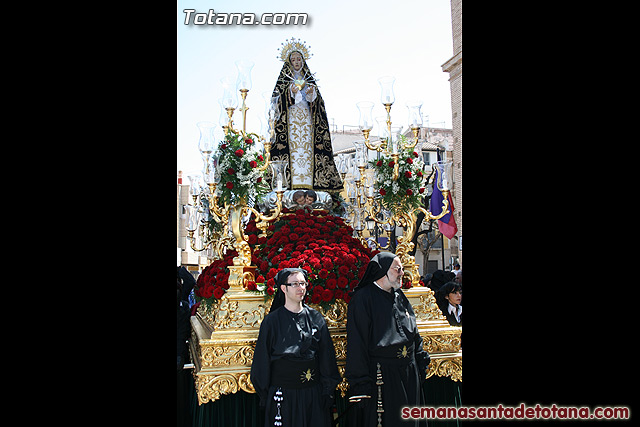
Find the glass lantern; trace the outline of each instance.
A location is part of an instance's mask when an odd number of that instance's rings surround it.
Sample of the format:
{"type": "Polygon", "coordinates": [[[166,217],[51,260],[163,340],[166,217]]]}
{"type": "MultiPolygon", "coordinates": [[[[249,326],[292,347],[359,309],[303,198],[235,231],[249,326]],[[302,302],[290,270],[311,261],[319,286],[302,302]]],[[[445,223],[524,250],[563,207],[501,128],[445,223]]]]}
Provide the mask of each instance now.
{"type": "Polygon", "coordinates": [[[275,161],[271,160],[269,164],[272,170],[272,189],[277,192],[283,192],[287,189],[288,185],[287,181],[285,179],[285,169],[288,164],[288,162],[281,160],[275,161]]]}
{"type": "Polygon", "coordinates": [[[360,102],[356,104],[359,111],[359,127],[361,131],[366,131],[364,130],[370,131],[373,127],[374,122],[372,116],[372,110],[374,106],[374,103],[366,101],[360,102]]]}
{"type": "Polygon", "coordinates": [[[252,86],[251,76],[251,72],[254,65],[254,62],[247,60],[237,60],[235,64],[238,70],[238,74],[236,82],[236,88],[239,90],[250,90],[252,86]]]}
{"type": "Polygon", "coordinates": [[[392,105],[395,101],[395,96],[393,90],[393,86],[395,82],[395,77],[391,76],[384,76],[377,79],[381,87],[381,100],[382,104],[387,105],[392,105]]]}

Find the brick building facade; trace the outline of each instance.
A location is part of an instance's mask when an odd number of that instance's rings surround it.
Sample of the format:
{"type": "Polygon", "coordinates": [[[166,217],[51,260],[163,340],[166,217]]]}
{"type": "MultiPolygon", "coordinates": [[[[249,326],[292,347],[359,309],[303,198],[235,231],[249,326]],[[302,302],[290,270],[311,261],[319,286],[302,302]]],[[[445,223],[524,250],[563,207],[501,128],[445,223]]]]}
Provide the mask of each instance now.
{"type": "Polygon", "coordinates": [[[453,162],[454,184],[452,194],[455,210],[454,214],[458,229],[457,233],[458,239],[458,258],[462,265],[462,237],[463,223],[462,218],[463,206],[462,191],[463,187],[462,178],[462,0],[451,0],[452,31],[453,41],[453,56],[446,62],[442,66],[442,70],[449,73],[452,115],[453,143],[453,162]]]}

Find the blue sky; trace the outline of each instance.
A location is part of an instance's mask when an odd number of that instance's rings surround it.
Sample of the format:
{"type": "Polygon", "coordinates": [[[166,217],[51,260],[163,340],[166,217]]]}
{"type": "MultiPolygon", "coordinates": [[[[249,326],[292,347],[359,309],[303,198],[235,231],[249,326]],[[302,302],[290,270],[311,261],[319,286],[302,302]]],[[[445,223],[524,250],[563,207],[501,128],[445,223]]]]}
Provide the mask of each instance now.
{"type": "MultiPolygon", "coordinates": [[[[315,75],[325,102],[329,122],[338,126],[358,124],[358,110],[355,104],[361,101],[374,101],[373,117],[386,115],[380,100],[379,76],[390,75],[397,77],[394,89],[396,100],[391,111],[392,124],[407,126],[407,100],[418,99],[423,102],[422,112],[432,125],[451,127],[451,106],[448,77],[440,68],[453,54],[450,0],[351,0],[296,1],[284,0],[261,1],[253,0],[213,1],[193,0],[177,0],[177,169],[186,173],[201,171],[202,163],[198,149],[199,132],[196,123],[200,121],[212,121],[218,123],[221,111],[218,102],[222,95],[221,77],[237,75],[235,61],[241,59],[253,60],[252,87],[247,98],[247,130],[259,133],[260,127],[258,116],[264,116],[265,105],[262,93],[272,91],[282,63],[277,57],[279,48],[286,38],[296,37],[306,41],[313,55],[307,64],[315,75]],[[185,17],[184,9],[195,9],[197,14],[214,8],[215,13],[255,13],[258,20],[263,13],[308,13],[307,25],[286,26],[242,25],[184,25],[185,17]]],[[[234,123],[241,126],[241,113],[235,112],[234,123]]]]}

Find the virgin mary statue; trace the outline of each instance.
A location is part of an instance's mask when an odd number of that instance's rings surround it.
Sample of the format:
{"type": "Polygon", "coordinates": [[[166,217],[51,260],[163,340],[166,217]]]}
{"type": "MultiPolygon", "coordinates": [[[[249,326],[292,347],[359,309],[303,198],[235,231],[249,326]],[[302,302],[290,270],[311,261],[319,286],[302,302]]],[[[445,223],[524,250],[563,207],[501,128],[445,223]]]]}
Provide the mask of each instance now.
{"type": "Polygon", "coordinates": [[[270,155],[272,160],[282,160],[289,164],[286,177],[290,189],[311,189],[322,192],[337,193],[342,190],[343,184],[333,159],[333,153],[325,105],[315,80],[306,62],[310,56],[308,48],[304,43],[293,38],[284,43],[280,50],[280,59],[284,62],[276,83],[272,96],[277,100],[278,110],[282,113],[275,124],[275,140],[271,147],[270,155]]]}

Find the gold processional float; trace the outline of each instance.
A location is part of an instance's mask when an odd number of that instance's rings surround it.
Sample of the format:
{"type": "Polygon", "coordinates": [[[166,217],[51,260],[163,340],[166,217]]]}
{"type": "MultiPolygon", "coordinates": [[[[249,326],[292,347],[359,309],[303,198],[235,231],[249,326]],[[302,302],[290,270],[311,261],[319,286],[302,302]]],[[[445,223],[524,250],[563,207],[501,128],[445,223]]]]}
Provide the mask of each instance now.
{"type": "MultiPolygon", "coordinates": [[[[201,304],[190,320],[192,328],[190,350],[194,366],[193,372],[199,404],[217,400],[222,395],[242,391],[255,393],[250,377],[250,369],[261,322],[269,312],[272,298],[268,300],[262,295],[246,291],[248,282],[255,281],[256,266],[252,265],[252,249],[244,232],[243,217],[252,212],[259,230],[266,236],[269,222],[278,219],[282,214],[285,174],[285,162],[270,162],[269,154],[274,135],[274,123],[278,116],[277,97],[273,97],[267,112],[270,140],[246,131],[246,97],[250,87],[250,68],[238,61],[239,77],[243,117],[243,130],[234,130],[232,117],[238,101],[226,86],[223,102],[229,121],[223,128],[225,132],[263,142],[265,163],[258,169],[266,175],[267,164],[272,168],[272,187],[275,193],[275,207],[268,216],[249,206],[246,197],[223,203],[216,195],[219,174],[212,125],[202,126],[199,147],[205,163],[204,180],[208,186],[201,189],[192,185],[193,204],[186,206],[188,213],[187,235],[194,250],[202,251],[212,246],[215,257],[221,258],[228,248],[238,252],[229,269],[228,289],[224,295],[213,304],[201,304]],[[205,225],[202,215],[206,210],[210,216],[221,227],[213,230],[205,225]],[[198,240],[193,236],[199,228],[198,240]]],[[[461,327],[450,326],[438,307],[432,290],[418,285],[420,275],[414,256],[410,255],[414,245],[411,240],[416,230],[417,214],[422,211],[426,220],[442,218],[448,211],[448,196],[451,177],[450,163],[438,162],[437,184],[444,196],[442,212],[435,216],[421,206],[408,209],[384,209],[380,197],[375,197],[373,169],[367,169],[367,148],[394,160],[393,181],[397,180],[399,152],[413,150],[418,140],[418,133],[422,120],[419,111],[421,104],[409,108],[414,140],[410,142],[392,135],[390,112],[394,99],[392,87],[394,79],[385,77],[379,80],[382,88],[382,102],[387,112],[387,137],[374,142],[368,139],[372,126],[371,109],[374,103],[359,103],[361,129],[365,140],[355,143],[356,149],[353,188],[356,203],[348,204],[350,216],[346,223],[352,224],[362,243],[367,244],[362,236],[363,220],[366,215],[388,230],[394,226],[403,227],[403,235],[397,239],[396,253],[401,259],[405,272],[413,287],[403,290],[413,307],[424,347],[431,357],[426,378],[436,375],[462,381],[461,327]]],[[[334,344],[339,371],[344,380],[337,387],[343,397],[347,394],[348,384],[344,378],[347,335],[346,331],[347,303],[336,298],[328,310],[317,304],[309,304],[324,315],[334,344]]],[[[341,169],[343,180],[347,174],[341,169]]],[[[378,242],[371,239],[382,251],[378,242]]]]}

